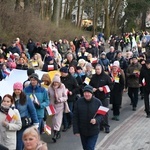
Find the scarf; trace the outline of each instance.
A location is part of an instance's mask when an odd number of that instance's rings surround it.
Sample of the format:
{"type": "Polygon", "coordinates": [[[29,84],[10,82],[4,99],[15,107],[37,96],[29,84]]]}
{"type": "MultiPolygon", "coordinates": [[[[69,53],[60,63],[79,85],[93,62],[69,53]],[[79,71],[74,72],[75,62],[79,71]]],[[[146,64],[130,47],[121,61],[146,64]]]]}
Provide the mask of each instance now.
{"type": "Polygon", "coordinates": [[[7,115],[10,107],[6,106],[5,106],[1,104],[0,109],[1,112],[7,115]]]}

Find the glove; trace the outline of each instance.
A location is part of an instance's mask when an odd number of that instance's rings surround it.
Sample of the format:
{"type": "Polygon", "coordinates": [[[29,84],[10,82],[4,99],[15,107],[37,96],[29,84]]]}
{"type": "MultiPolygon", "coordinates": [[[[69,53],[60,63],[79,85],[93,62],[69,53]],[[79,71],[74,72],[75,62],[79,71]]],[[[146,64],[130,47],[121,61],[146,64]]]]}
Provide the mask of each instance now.
{"type": "Polygon", "coordinates": [[[40,109],[41,107],[39,106],[41,105],[34,102],[34,105],[36,109],[40,109]]]}

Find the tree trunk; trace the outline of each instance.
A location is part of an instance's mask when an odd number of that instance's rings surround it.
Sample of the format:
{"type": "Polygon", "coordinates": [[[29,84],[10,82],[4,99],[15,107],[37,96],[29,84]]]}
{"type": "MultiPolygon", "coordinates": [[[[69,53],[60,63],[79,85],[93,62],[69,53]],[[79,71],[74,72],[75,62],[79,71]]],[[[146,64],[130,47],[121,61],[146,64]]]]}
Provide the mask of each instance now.
{"type": "Polygon", "coordinates": [[[78,0],[78,4],[77,15],[77,27],[79,27],[80,21],[80,14],[81,4],[81,0],[78,0]]]}
{"type": "Polygon", "coordinates": [[[108,38],[110,35],[110,19],[108,9],[108,0],[105,0],[104,3],[105,19],[105,23],[104,32],[106,38],[108,38]]]}
{"type": "Polygon", "coordinates": [[[60,4],[61,4],[60,0],[54,0],[54,4],[53,11],[52,20],[56,25],[57,28],[59,26],[60,14],[60,4]]]}
{"type": "Polygon", "coordinates": [[[146,14],[147,10],[142,13],[141,26],[141,30],[144,31],[146,30],[146,14]]]}

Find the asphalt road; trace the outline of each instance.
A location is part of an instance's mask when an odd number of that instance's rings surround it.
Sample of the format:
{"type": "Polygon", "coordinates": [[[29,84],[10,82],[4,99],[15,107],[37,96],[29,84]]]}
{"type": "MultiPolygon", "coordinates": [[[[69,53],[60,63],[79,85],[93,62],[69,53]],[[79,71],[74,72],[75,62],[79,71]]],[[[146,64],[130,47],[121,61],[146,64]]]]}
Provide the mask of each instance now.
{"type": "MultiPolygon", "coordinates": [[[[51,150],[82,150],[81,142],[80,141],[80,137],[78,137],[74,135],[73,134],[72,128],[65,132],[61,132],[61,139],[58,140],[57,143],[53,143],[51,137],[52,139],[52,135],[50,136],[44,134],[41,136],[42,140],[46,142],[48,145],[48,149],[51,150]]],[[[124,93],[123,95],[123,99],[121,111],[120,116],[120,121],[117,121],[111,120],[112,115],[111,106],[110,104],[109,118],[110,130],[112,131],[114,129],[134,113],[130,104],[130,100],[127,94],[128,93],[124,93]]],[[[98,139],[97,144],[100,143],[100,142],[106,135],[107,134],[102,131],[101,131],[98,139]]],[[[140,97],[139,95],[139,100],[137,109],[138,109],[143,106],[144,102],[144,101],[140,99],[140,97]]],[[[47,121],[48,124],[50,124],[51,120],[50,116],[47,121]]],[[[143,109],[143,113],[144,115],[144,111],[143,109]]]]}

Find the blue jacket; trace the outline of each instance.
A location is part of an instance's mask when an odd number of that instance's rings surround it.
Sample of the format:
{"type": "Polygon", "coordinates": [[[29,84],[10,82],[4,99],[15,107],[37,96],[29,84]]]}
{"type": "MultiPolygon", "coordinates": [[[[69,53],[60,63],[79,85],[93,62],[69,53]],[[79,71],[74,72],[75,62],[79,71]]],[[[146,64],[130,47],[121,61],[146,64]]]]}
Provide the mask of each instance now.
{"type": "Polygon", "coordinates": [[[38,123],[39,123],[38,120],[36,110],[33,104],[33,103],[29,97],[27,97],[27,100],[25,104],[23,105],[22,106],[19,102],[19,100],[15,101],[15,106],[18,110],[20,114],[21,118],[24,117],[31,117],[33,124],[38,123]]]}
{"type": "Polygon", "coordinates": [[[32,94],[36,94],[35,95],[37,98],[39,102],[40,106],[41,107],[37,109],[36,107],[36,109],[37,115],[39,119],[44,118],[44,109],[48,106],[49,106],[50,101],[49,99],[48,92],[44,89],[46,88],[39,86],[41,85],[38,85],[34,87],[30,84],[30,85],[25,88],[24,87],[24,91],[28,97],[29,96],[32,94]]]}

